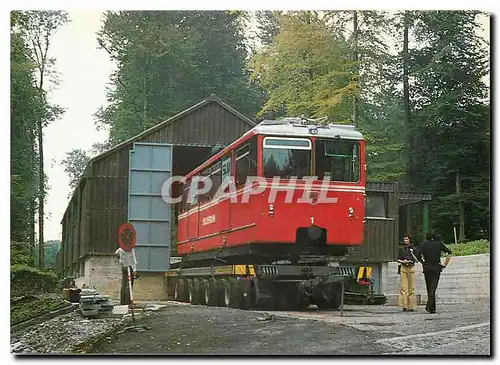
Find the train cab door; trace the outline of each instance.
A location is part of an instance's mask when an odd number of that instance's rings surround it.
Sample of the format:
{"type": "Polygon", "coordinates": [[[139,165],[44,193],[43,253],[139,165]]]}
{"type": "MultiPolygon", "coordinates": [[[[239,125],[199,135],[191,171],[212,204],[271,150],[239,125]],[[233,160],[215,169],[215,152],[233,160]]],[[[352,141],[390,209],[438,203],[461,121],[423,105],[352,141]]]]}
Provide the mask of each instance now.
{"type": "Polygon", "coordinates": [[[217,214],[218,222],[217,227],[219,232],[227,231],[231,228],[230,223],[231,199],[229,195],[230,191],[229,186],[223,181],[228,181],[231,177],[231,152],[222,157],[221,165],[222,177],[222,183],[225,187],[223,192],[225,196],[220,201],[217,205],[217,214]]]}
{"type": "Polygon", "coordinates": [[[188,193],[187,199],[188,199],[186,206],[187,206],[187,215],[186,219],[187,233],[186,239],[188,240],[198,237],[198,233],[199,225],[198,227],[199,211],[199,207],[198,196],[191,197],[191,194],[188,193]]]}

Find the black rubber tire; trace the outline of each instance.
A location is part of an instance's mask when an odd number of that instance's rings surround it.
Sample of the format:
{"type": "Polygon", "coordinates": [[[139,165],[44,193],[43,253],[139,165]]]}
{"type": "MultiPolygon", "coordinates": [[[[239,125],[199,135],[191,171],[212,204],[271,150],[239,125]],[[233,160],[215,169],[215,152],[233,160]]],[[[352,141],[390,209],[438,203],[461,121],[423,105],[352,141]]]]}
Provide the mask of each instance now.
{"type": "Polygon", "coordinates": [[[255,294],[255,288],[251,280],[241,280],[242,304],[242,309],[250,309],[255,307],[256,305],[255,294]]]}
{"type": "Polygon", "coordinates": [[[306,294],[301,292],[298,288],[294,288],[294,290],[289,292],[288,295],[288,304],[291,310],[293,310],[298,311],[306,309],[310,304],[310,299],[306,294]]]}
{"type": "Polygon", "coordinates": [[[200,292],[199,299],[199,304],[201,305],[205,305],[207,304],[207,300],[205,297],[205,295],[206,287],[209,286],[208,280],[204,279],[200,281],[200,285],[199,292],[200,292]]]}
{"type": "Polygon", "coordinates": [[[180,302],[184,302],[186,301],[187,293],[187,284],[185,279],[181,278],[176,283],[175,292],[174,297],[175,295],[175,300],[180,302]]]}
{"type": "Polygon", "coordinates": [[[328,289],[328,294],[331,298],[329,300],[323,299],[323,298],[316,303],[319,309],[332,309],[337,310],[340,308],[341,304],[341,286],[338,284],[330,284],[330,286],[328,289]]]}
{"type": "Polygon", "coordinates": [[[232,308],[241,309],[243,308],[243,289],[241,280],[238,280],[234,278],[230,278],[229,281],[230,289],[229,287],[230,293],[230,295],[228,307],[232,308]]]}
{"type": "Polygon", "coordinates": [[[194,305],[198,305],[200,302],[200,284],[198,279],[194,278],[189,281],[189,300],[190,304],[194,305]]]}
{"type": "Polygon", "coordinates": [[[282,311],[290,309],[290,306],[287,293],[287,288],[282,284],[277,284],[279,285],[275,285],[272,287],[271,298],[271,305],[272,309],[278,311],[282,311]]]}
{"type": "Polygon", "coordinates": [[[185,295],[184,302],[190,303],[191,299],[190,301],[191,288],[192,284],[192,279],[186,279],[185,282],[185,295]]]}
{"type": "Polygon", "coordinates": [[[219,306],[224,307],[229,307],[231,302],[231,285],[229,280],[227,279],[224,279],[220,280],[220,301],[219,306]]]}
{"type": "Polygon", "coordinates": [[[208,285],[205,290],[208,290],[208,299],[209,299],[207,303],[208,306],[216,306],[218,305],[219,297],[219,285],[217,279],[214,278],[209,280],[208,285]]]}

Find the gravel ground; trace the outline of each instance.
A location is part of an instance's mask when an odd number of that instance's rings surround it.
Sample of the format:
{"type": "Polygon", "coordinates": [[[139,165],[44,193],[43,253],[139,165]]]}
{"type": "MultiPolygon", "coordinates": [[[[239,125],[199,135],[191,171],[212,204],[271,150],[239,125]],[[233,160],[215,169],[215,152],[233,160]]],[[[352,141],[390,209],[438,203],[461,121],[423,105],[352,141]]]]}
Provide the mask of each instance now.
{"type": "Polygon", "coordinates": [[[20,354],[68,354],[73,353],[90,342],[111,331],[117,328],[121,325],[127,323],[128,317],[121,316],[112,318],[106,318],[86,319],[81,316],[79,310],[77,310],[69,314],[59,316],[47,321],[28,328],[11,336],[11,353],[20,354]]]}
{"type": "Polygon", "coordinates": [[[328,354],[349,355],[358,350],[361,343],[365,354],[376,354],[390,349],[385,344],[369,344],[370,336],[360,331],[356,331],[360,342],[352,342],[351,337],[353,330],[341,325],[318,325],[317,321],[292,318],[285,318],[256,312],[214,307],[171,305],[154,315],[139,322],[152,329],[141,333],[126,332],[119,335],[112,340],[99,344],[92,352],[100,354],[118,353],[137,354],[210,354],[255,355],[288,354],[292,355],[319,354],[328,354]]]}
{"type": "Polygon", "coordinates": [[[422,306],[412,313],[402,313],[399,308],[390,306],[348,306],[342,318],[338,311],[319,311],[315,308],[301,312],[273,312],[245,311],[226,308],[195,306],[167,302],[167,307],[149,317],[142,318],[138,323],[148,326],[150,330],[138,333],[126,332],[98,344],[91,352],[98,354],[121,353],[132,354],[158,354],[271,355],[275,354],[298,355],[368,355],[407,354],[490,355],[490,313],[489,303],[457,303],[438,306],[438,314],[427,314],[422,306]]]}
{"type": "Polygon", "coordinates": [[[427,314],[421,306],[414,313],[402,313],[399,308],[390,306],[347,306],[342,317],[338,311],[320,311],[315,308],[299,312],[279,312],[247,311],[216,307],[194,306],[172,302],[165,302],[154,311],[137,315],[135,324],[139,331],[122,331],[131,325],[130,316],[117,316],[87,320],[81,317],[78,310],[70,314],[60,316],[11,336],[11,352],[18,354],[59,354],[76,353],[111,354],[158,354],[267,355],[437,355],[490,355],[490,308],[488,302],[455,303],[438,305],[438,314],[427,314]]]}

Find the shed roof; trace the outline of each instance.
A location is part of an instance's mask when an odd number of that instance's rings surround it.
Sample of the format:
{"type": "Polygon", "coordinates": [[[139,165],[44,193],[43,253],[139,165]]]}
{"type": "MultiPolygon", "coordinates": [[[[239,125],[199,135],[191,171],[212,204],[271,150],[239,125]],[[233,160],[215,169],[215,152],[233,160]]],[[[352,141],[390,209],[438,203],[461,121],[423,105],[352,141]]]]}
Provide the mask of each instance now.
{"type": "Polygon", "coordinates": [[[237,116],[252,127],[256,126],[256,123],[233,108],[224,102],[214,94],[212,94],[207,98],[185,110],[165,120],[125,141],[120,143],[103,153],[91,159],[89,163],[95,162],[116,151],[138,140],[147,136],[164,127],[177,121],[186,115],[189,114],[211,102],[215,102],[230,112],[237,116]]]}

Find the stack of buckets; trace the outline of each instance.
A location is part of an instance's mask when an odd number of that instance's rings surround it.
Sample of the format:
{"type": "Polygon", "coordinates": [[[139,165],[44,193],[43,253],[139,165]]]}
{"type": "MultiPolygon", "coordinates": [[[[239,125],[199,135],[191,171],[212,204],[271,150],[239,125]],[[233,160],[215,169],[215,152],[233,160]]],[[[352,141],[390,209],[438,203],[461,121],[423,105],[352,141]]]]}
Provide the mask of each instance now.
{"type": "Polygon", "coordinates": [[[96,317],[102,314],[111,314],[113,309],[113,305],[109,299],[109,296],[101,295],[93,288],[88,289],[82,289],[80,295],[80,311],[84,317],[96,317]]]}

